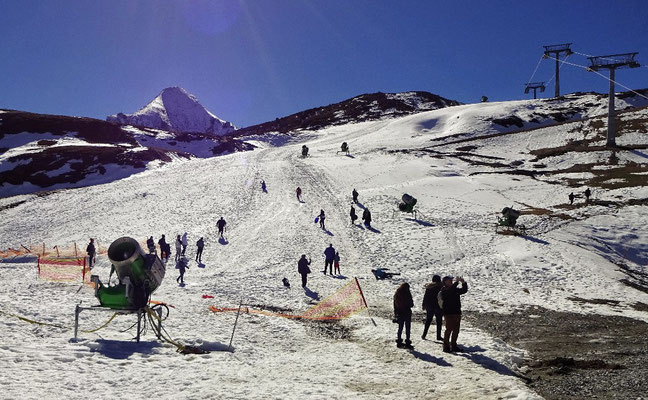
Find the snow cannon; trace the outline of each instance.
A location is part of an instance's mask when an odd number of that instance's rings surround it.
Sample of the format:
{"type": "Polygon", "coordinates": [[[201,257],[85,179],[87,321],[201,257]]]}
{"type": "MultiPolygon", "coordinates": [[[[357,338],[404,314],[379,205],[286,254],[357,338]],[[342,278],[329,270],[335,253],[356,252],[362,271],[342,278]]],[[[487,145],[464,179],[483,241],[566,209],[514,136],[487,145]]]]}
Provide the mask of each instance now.
{"type": "Polygon", "coordinates": [[[521,214],[520,211],[514,209],[510,207],[505,207],[502,211],[503,218],[501,219],[500,220],[500,224],[503,226],[511,227],[515,227],[517,220],[521,214]]]}
{"type": "Polygon", "coordinates": [[[414,211],[414,207],[417,203],[417,199],[412,196],[408,194],[403,194],[401,203],[399,203],[398,207],[400,211],[411,213],[414,211]]]}
{"type": "Polygon", "coordinates": [[[116,309],[139,309],[147,305],[150,295],[160,286],[165,274],[165,266],[156,254],[148,254],[143,251],[135,239],[128,237],[123,237],[116,240],[109,246],[108,257],[112,265],[108,286],[103,285],[97,275],[92,275],[91,279],[95,284],[95,296],[99,299],[101,306],[116,309]],[[114,270],[119,280],[119,284],[110,287],[110,280],[114,270]]]}

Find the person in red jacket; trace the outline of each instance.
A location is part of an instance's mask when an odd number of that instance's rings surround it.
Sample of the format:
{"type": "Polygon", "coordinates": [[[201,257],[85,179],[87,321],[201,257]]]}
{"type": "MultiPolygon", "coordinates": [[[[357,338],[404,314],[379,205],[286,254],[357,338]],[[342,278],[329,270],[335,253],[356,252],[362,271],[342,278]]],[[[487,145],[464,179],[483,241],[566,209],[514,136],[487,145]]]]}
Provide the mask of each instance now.
{"type": "Polygon", "coordinates": [[[403,283],[396,291],[393,298],[395,319],[398,324],[397,345],[398,348],[404,348],[413,349],[410,338],[412,313],[411,309],[414,305],[412,296],[410,291],[410,287],[408,283],[403,283]],[[406,339],[403,345],[402,336],[403,327],[405,327],[406,335],[406,339]]]}

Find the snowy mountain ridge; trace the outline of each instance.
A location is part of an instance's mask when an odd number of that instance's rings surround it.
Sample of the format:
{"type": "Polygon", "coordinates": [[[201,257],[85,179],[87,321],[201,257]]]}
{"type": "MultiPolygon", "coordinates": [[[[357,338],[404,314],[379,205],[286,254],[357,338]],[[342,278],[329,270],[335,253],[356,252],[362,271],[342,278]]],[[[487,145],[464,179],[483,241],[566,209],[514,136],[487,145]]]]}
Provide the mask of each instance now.
{"type": "Polygon", "coordinates": [[[124,125],[131,125],[176,132],[213,134],[221,136],[232,132],[237,129],[232,123],[222,120],[202,106],[196,97],[180,87],[170,87],[165,89],[148,104],[133,114],[118,113],[107,117],[108,122],[124,125]]]}

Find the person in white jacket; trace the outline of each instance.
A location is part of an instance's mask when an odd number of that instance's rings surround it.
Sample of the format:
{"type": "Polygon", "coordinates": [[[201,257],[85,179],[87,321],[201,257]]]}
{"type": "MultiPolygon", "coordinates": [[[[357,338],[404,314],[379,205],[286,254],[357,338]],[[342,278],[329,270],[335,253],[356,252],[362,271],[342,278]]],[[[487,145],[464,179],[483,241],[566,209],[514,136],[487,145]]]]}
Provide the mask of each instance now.
{"type": "Polygon", "coordinates": [[[177,238],[175,242],[175,247],[176,251],[175,260],[176,262],[180,259],[181,255],[182,244],[181,235],[177,235],[177,238]]]}
{"type": "Polygon", "coordinates": [[[182,237],[182,254],[184,257],[186,249],[186,248],[188,244],[188,234],[189,233],[185,232],[182,237]]]}

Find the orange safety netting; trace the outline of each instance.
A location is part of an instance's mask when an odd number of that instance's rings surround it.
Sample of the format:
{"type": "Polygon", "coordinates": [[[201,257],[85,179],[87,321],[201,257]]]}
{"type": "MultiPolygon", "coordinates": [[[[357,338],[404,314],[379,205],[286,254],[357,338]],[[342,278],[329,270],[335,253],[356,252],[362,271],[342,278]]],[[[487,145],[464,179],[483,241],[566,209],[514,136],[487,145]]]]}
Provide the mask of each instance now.
{"type": "Polygon", "coordinates": [[[39,257],[38,264],[38,275],[39,279],[58,282],[79,282],[90,283],[90,274],[85,261],[86,261],[84,257],[39,257]]]}
{"type": "MultiPolygon", "coordinates": [[[[346,318],[368,307],[357,279],[355,278],[333,294],[301,314],[286,314],[260,310],[251,309],[247,307],[241,307],[242,312],[250,313],[288,318],[293,318],[317,320],[337,320],[346,318]]],[[[227,312],[238,311],[240,308],[220,308],[213,305],[208,308],[213,312],[227,312]]]]}

